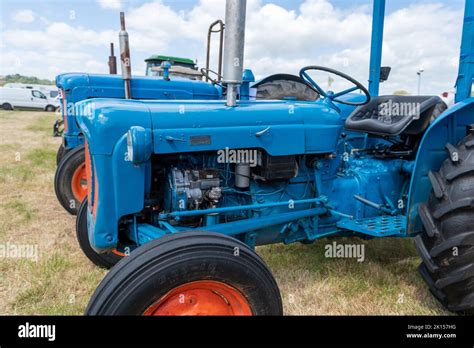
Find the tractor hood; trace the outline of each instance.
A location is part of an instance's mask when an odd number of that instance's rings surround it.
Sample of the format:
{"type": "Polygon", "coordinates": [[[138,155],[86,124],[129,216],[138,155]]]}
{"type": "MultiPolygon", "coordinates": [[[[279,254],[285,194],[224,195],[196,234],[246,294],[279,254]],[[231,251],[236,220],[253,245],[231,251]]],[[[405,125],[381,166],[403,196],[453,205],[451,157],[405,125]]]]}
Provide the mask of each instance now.
{"type": "MultiPolygon", "coordinates": [[[[151,77],[139,76],[131,79],[132,98],[139,99],[219,99],[221,95],[221,91],[212,84],[201,81],[177,78],[168,81],[158,77],[151,77]]],[[[67,94],[73,95],[73,102],[89,98],[125,98],[124,85],[121,77],[117,75],[108,75],[77,73],[67,73],[56,76],[56,85],[67,94]]]]}
{"type": "Polygon", "coordinates": [[[133,125],[152,130],[153,152],[162,154],[213,151],[228,148],[240,149],[249,148],[262,148],[272,155],[279,156],[306,153],[330,153],[335,151],[337,141],[343,125],[339,113],[323,102],[265,101],[240,102],[238,108],[227,107],[224,101],[144,101],[101,99],[78,102],[76,108],[79,126],[89,141],[89,147],[92,154],[111,155],[118,140],[125,135],[133,125]]]}

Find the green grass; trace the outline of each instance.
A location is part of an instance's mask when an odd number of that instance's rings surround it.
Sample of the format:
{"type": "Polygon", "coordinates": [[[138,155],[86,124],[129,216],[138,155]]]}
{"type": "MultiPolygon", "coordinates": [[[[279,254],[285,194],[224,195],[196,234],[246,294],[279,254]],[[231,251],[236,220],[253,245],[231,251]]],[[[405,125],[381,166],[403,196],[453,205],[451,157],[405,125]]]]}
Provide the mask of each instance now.
{"type": "Polygon", "coordinates": [[[34,149],[28,152],[26,157],[30,164],[37,168],[52,170],[55,170],[56,165],[56,161],[55,157],[56,155],[56,151],[48,148],[37,148],[39,149],[34,149]]]}
{"type": "Polygon", "coordinates": [[[32,220],[34,216],[34,212],[27,205],[24,201],[20,201],[19,199],[15,199],[5,204],[4,205],[5,208],[11,210],[12,214],[16,214],[14,215],[19,216],[26,222],[32,220]]]}
{"type": "Polygon", "coordinates": [[[40,116],[31,124],[26,127],[26,130],[36,132],[40,132],[47,135],[51,136],[53,132],[53,123],[51,122],[52,118],[51,114],[47,114],[42,116],[40,116]]]}

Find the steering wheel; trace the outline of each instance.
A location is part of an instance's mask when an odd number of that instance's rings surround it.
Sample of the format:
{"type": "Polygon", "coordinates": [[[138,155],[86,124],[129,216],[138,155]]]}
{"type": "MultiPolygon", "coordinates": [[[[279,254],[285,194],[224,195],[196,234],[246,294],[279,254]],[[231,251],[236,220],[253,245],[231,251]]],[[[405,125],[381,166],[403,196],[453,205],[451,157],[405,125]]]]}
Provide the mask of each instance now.
{"type": "Polygon", "coordinates": [[[210,81],[214,84],[222,87],[221,81],[223,80],[223,76],[216,72],[210,69],[205,68],[201,68],[200,70],[202,75],[208,80],[210,81]],[[210,74],[212,74],[216,76],[216,78],[214,79],[210,77],[210,74]]]}
{"type": "Polygon", "coordinates": [[[323,96],[324,98],[328,98],[330,101],[335,102],[342,104],[348,105],[359,106],[368,104],[370,102],[371,98],[369,91],[359,82],[351,77],[339,71],[330,68],[319,66],[308,66],[301,69],[299,74],[301,78],[309,88],[323,96]],[[325,91],[311,78],[307,72],[310,70],[315,70],[328,72],[334,74],[343,78],[355,85],[355,86],[337,93],[330,91],[325,91]],[[358,90],[362,91],[366,98],[363,102],[351,102],[337,99],[342,96],[358,90]]]}

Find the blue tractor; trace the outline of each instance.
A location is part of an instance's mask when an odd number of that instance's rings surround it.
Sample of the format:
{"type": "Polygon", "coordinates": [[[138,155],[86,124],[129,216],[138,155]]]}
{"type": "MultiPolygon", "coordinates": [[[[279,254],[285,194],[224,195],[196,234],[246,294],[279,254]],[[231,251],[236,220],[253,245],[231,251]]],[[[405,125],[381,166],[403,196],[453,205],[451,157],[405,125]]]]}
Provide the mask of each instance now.
{"type": "Polygon", "coordinates": [[[86,170],[89,183],[87,199],[82,205],[77,218],[77,230],[88,231],[88,241],[97,254],[118,250],[126,256],[106,276],[93,295],[86,310],[91,315],[282,315],[282,302],[278,287],[270,271],[254,250],[255,246],[273,243],[309,242],[332,236],[356,236],[364,238],[413,237],[422,260],[420,271],[434,296],[450,310],[461,313],[474,311],[474,140],[474,101],[471,97],[473,69],[474,2],[466,2],[459,77],[457,83],[456,105],[446,110],[438,97],[378,96],[381,73],[381,58],[385,1],[374,1],[374,12],[369,89],[344,73],[320,66],[301,68],[300,77],[320,97],[314,101],[300,101],[293,98],[277,101],[249,100],[248,84],[242,82],[246,0],[227,0],[223,83],[226,87],[226,101],[141,101],[98,99],[77,103],[78,122],[86,140],[86,170]],[[333,73],[353,86],[337,92],[326,90],[314,77],[313,72],[333,73]]]}
{"type": "MultiPolygon", "coordinates": [[[[120,35],[122,70],[122,78],[114,75],[98,75],[78,73],[68,73],[57,76],[56,83],[60,93],[62,120],[54,125],[55,134],[57,134],[61,123],[64,127],[62,134],[63,142],[58,150],[56,160],[58,165],[55,176],[55,192],[59,202],[69,213],[76,215],[78,207],[87,195],[87,179],[85,173],[84,136],[76,122],[75,103],[84,100],[99,98],[135,99],[172,100],[198,99],[203,100],[220,99],[222,95],[221,87],[201,81],[203,75],[194,68],[179,74],[179,77],[175,78],[177,74],[172,71],[173,63],[164,59],[171,58],[178,61],[180,58],[160,56],[161,77],[137,77],[131,78],[128,34],[125,29],[124,13],[121,13],[121,20],[122,28],[120,35]],[[200,76],[199,80],[196,76],[200,76]]],[[[111,45],[111,55],[109,59],[110,73],[116,75],[116,65],[113,50],[113,45],[111,45]]],[[[158,68],[156,59],[154,61],[154,68],[158,68]]]]}

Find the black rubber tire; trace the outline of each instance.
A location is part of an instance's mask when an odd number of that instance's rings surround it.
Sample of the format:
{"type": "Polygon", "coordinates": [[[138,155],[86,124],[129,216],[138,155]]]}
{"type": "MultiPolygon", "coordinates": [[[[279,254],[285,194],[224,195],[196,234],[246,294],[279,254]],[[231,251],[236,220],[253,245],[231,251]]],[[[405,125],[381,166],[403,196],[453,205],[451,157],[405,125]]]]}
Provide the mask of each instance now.
{"type": "Polygon", "coordinates": [[[53,112],[56,111],[56,107],[52,105],[48,105],[45,107],[45,111],[49,112],[53,112]]]}
{"type": "Polygon", "coordinates": [[[55,192],[60,203],[66,211],[73,215],[76,215],[81,202],[76,199],[73,194],[71,184],[73,175],[77,168],[83,164],[85,160],[85,152],[84,145],[81,146],[69,151],[61,160],[56,170],[54,182],[55,192]]]}
{"type": "Polygon", "coordinates": [[[9,103],[4,103],[2,104],[2,108],[3,110],[7,110],[9,111],[13,110],[13,106],[9,103]]]}
{"type": "Polygon", "coordinates": [[[87,198],[81,203],[76,220],[76,237],[81,249],[87,258],[93,263],[97,266],[102,268],[109,269],[119,262],[122,258],[122,257],[110,251],[103,253],[98,253],[91,247],[90,242],[88,235],[87,220],[87,198]]]}
{"type": "Polygon", "coordinates": [[[270,271],[261,258],[244,244],[233,238],[219,234],[204,232],[193,231],[167,235],[138,248],[116,265],[106,276],[94,293],[85,311],[85,315],[140,315],[151,305],[171,290],[181,285],[200,280],[211,280],[223,282],[232,286],[243,294],[249,303],[254,315],[283,315],[281,296],[277,284],[270,271]],[[239,248],[239,256],[234,256],[235,248],[239,248]]]}
{"type": "Polygon", "coordinates": [[[419,269],[422,276],[429,286],[432,293],[448,310],[459,313],[474,314],[474,168],[474,135],[469,135],[456,147],[449,144],[446,146],[450,156],[443,164],[439,172],[429,174],[433,189],[428,202],[419,206],[419,214],[424,226],[424,232],[416,237],[416,247],[423,261],[419,269]]]}
{"type": "Polygon", "coordinates": [[[56,164],[59,165],[59,164],[66,154],[70,152],[70,150],[65,149],[64,145],[61,144],[59,148],[58,149],[56,156],[56,164]]]}

